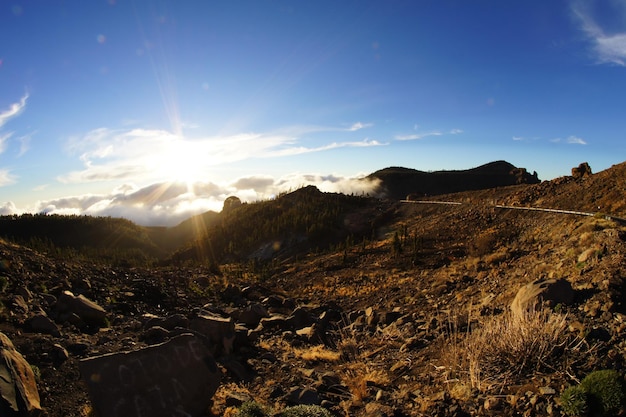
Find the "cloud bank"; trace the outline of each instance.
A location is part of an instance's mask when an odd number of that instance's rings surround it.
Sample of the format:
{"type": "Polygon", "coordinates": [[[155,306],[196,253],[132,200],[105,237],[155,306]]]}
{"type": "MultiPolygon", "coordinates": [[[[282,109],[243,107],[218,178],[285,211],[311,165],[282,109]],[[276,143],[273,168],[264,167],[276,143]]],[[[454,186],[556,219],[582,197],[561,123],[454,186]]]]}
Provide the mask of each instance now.
{"type": "MultiPolygon", "coordinates": [[[[141,187],[137,187],[132,184],[125,184],[113,190],[108,194],[72,196],[37,202],[35,208],[27,211],[54,214],[123,217],[143,226],[173,226],[192,216],[209,210],[221,211],[225,198],[234,195],[247,203],[275,198],[280,193],[292,191],[305,186],[314,185],[324,192],[340,192],[348,194],[375,194],[379,182],[367,180],[362,177],[347,177],[335,175],[309,174],[292,174],[279,178],[264,176],[249,176],[240,178],[228,184],[220,184],[209,182],[186,183],[182,182],[160,182],[141,187]]],[[[0,215],[19,214],[25,211],[17,208],[11,201],[0,206],[0,215]]]]}

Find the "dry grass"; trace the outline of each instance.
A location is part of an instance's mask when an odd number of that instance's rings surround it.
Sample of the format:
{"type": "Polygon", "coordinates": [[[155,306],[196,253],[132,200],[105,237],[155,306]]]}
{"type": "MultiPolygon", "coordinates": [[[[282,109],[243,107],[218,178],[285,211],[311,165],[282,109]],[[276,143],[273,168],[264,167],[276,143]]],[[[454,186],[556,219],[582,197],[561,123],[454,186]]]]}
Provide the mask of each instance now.
{"type": "Polygon", "coordinates": [[[310,362],[335,362],[339,361],[341,357],[341,353],[337,351],[331,350],[323,345],[316,345],[311,347],[301,348],[295,348],[294,351],[295,356],[305,361],[310,362]]]}
{"type": "Polygon", "coordinates": [[[446,382],[462,382],[482,391],[489,391],[495,388],[501,388],[510,380],[548,366],[559,352],[563,351],[568,342],[566,316],[554,313],[549,310],[533,310],[522,316],[517,316],[508,311],[498,316],[490,317],[476,329],[470,332],[463,333],[458,330],[455,320],[451,320],[451,332],[445,339],[446,345],[443,350],[441,358],[446,382]]]}

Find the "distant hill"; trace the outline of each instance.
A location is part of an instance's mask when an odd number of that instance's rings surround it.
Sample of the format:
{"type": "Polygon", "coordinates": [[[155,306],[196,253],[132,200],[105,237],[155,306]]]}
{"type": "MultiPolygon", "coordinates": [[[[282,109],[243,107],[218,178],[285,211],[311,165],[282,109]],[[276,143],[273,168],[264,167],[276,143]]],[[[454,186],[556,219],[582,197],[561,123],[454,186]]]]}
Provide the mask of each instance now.
{"type": "Polygon", "coordinates": [[[221,214],[210,222],[203,221],[205,235],[197,238],[187,247],[176,252],[171,259],[176,262],[191,260],[206,260],[219,263],[226,260],[267,259],[281,254],[286,255],[314,248],[322,249],[351,237],[370,236],[376,219],[381,213],[372,207],[378,200],[371,198],[351,196],[337,193],[323,193],[313,186],[308,186],[280,196],[277,199],[242,205],[221,214]]]}
{"type": "Polygon", "coordinates": [[[422,196],[446,194],[465,191],[485,189],[520,184],[534,184],[540,182],[536,172],[529,174],[525,168],[518,168],[505,161],[496,161],[472,169],[462,170],[426,172],[413,169],[398,167],[389,167],[370,174],[367,178],[371,180],[376,179],[380,181],[380,190],[386,198],[399,199],[404,199],[411,195],[418,197],[422,196]]]}
{"type": "Polygon", "coordinates": [[[47,214],[24,214],[19,215],[0,216],[0,237],[52,255],[56,254],[66,256],[79,253],[95,259],[99,258],[110,262],[114,260],[124,262],[131,260],[135,262],[163,256],[165,252],[152,241],[145,228],[139,226],[128,220],[119,218],[47,214]]]}
{"type": "MultiPolygon", "coordinates": [[[[267,259],[278,256],[288,256],[317,248],[322,249],[342,244],[348,239],[371,238],[378,228],[394,216],[387,209],[390,203],[383,203],[377,198],[351,196],[335,193],[322,193],[312,185],[270,200],[239,205],[227,211],[219,212],[209,211],[192,217],[173,227],[141,227],[127,220],[105,217],[45,215],[0,216],[0,237],[52,254],[74,252],[92,258],[131,264],[167,259],[175,262],[201,260],[217,263],[250,259],[267,259]]],[[[467,170],[426,172],[400,167],[392,167],[374,172],[367,178],[380,180],[380,189],[384,196],[392,200],[404,199],[409,195],[420,197],[521,184],[539,183],[536,173],[531,174],[504,161],[498,161],[467,170]]]]}

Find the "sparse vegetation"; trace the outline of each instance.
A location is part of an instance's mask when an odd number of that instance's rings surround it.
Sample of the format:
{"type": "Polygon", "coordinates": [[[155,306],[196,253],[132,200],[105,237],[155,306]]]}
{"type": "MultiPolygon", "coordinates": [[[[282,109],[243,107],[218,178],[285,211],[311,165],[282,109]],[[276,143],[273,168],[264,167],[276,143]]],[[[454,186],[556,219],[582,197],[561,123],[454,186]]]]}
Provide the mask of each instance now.
{"type": "MultiPolygon", "coordinates": [[[[211,414],[228,416],[315,415],[355,416],[546,415],[618,414],[622,412],[621,376],[597,374],[560,393],[563,388],[594,369],[622,369],[625,362],[626,316],[623,277],[626,270],[626,228],[606,219],[493,209],[492,202],[584,209],[586,203],[577,192],[582,183],[566,179],[529,186],[520,186],[441,197],[463,205],[406,204],[330,194],[304,189],[264,202],[242,204],[227,213],[206,213],[172,228],[136,228],[124,221],[109,234],[129,243],[127,231],[138,233],[136,243],[143,249],[141,233],[170,254],[189,236],[197,240],[176,257],[156,263],[131,247],[110,245],[111,253],[103,244],[81,245],[81,234],[68,225],[93,222],[94,228],[117,224],[114,220],[53,217],[25,218],[28,225],[59,222],[72,231],[75,241],[33,236],[30,250],[16,244],[17,236],[0,240],[0,323],[29,363],[41,370],[42,403],[51,417],[83,413],[89,400],[77,373],[79,358],[136,349],[185,331],[185,321],[204,315],[231,319],[237,323],[237,334],[231,352],[215,354],[223,380],[212,400],[211,414]],[[508,309],[518,289],[535,278],[567,278],[575,292],[575,298],[517,319],[508,309]],[[109,327],[96,332],[54,307],[61,293],[68,290],[91,299],[106,309],[109,327]],[[63,336],[43,335],[26,325],[30,316],[44,311],[63,336]],[[286,408],[305,398],[325,407],[286,408]],[[150,318],[169,327],[145,328],[150,318]]],[[[588,194],[603,198],[606,178],[596,184],[591,176],[583,185],[599,190],[588,194]]]]}
{"type": "Polygon", "coordinates": [[[244,402],[238,410],[234,417],[269,417],[271,416],[270,412],[268,408],[256,402],[244,402]]]}
{"type": "Polygon", "coordinates": [[[470,386],[486,392],[495,388],[499,389],[511,378],[551,366],[557,354],[562,353],[568,343],[566,315],[556,314],[549,310],[532,310],[519,317],[508,310],[499,316],[489,317],[472,330],[467,326],[464,334],[459,333],[461,329],[456,325],[452,325],[451,334],[445,340],[446,347],[442,355],[443,366],[447,373],[446,379],[455,378],[469,382],[470,386]]]}
{"type": "Polygon", "coordinates": [[[297,406],[289,407],[283,411],[278,414],[277,417],[332,417],[332,414],[327,410],[320,406],[314,405],[299,405],[297,406]]]}

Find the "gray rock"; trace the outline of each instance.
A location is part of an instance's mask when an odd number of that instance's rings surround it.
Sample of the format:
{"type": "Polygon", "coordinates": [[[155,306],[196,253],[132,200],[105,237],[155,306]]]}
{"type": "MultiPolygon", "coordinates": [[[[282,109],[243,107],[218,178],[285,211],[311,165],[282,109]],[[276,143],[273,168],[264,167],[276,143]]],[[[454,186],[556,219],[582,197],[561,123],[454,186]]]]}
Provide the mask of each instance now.
{"type": "Polygon", "coordinates": [[[202,415],[209,407],[220,380],[220,372],[209,350],[197,336],[186,334],[173,338],[165,343],[148,347],[137,351],[111,354],[81,360],[79,364],[81,375],[87,385],[94,409],[99,416],[114,416],[137,417],[141,416],[162,417],[193,415],[202,415]]]}
{"type": "Polygon", "coordinates": [[[572,304],[575,294],[571,285],[566,279],[546,279],[542,278],[526,285],[519,290],[510,307],[514,314],[519,316],[524,314],[531,309],[536,307],[545,302],[552,306],[559,303],[566,304],[572,304]]]}
{"type": "Polygon", "coordinates": [[[189,321],[189,329],[196,331],[206,337],[213,346],[214,352],[211,352],[215,355],[224,354],[230,354],[233,349],[233,343],[235,339],[235,326],[232,320],[233,319],[201,314],[189,321]]]}
{"type": "Polygon", "coordinates": [[[189,319],[185,315],[181,314],[175,314],[165,318],[154,316],[148,319],[144,325],[144,328],[147,329],[157,326],[169,330],[173,330],[177,327],[186,328],[189,326],[189,319]]]}
{"type": "Polygon", "coordinates": [[[255,328],[259,324],[261,319],[269,317],[268,311],[266,310],[264,306],[258,303],[253,303],[240,311],[238,317],[237,321],[243,324],[249,328],[255,328]]]}
{"type": "Polygon", "coordinates": [[[106,311],[101,306],[81,295],[75,296],[71,291],[64,291],[58,298],[56,306],[57,310],[61,313],[72,313],[77,315],[84,322],[89,325],[100,327],[104,327],[106,322],[106,311]]]}
{"type": "Polygon", "coordinates": [[[30,328],[33,332],[40,333],[49,334],[53,336],[58,337],[61,335],[58,326],[48,317],[44,313],[39,313],[31,317],[25,322],[26,326],[30,328]]]}
{"type": "Polygon", "coordinates": [[[15,348],[11,340],[4,334],[0,332],[0,415],[5,416],[37,416],[42,410],[34,373],[30,365],[24,358],[15,348]]]}
{"type": "Polygon", "coordinates": [[[54,344],[52,347],[50,354],[54,362],[63,362],[69,359],[69,354],[68,352],[62,345],[58,344],[54,344]]]}
{"type": "Polygon", "coordinates": [[[309,388],[293,388],[289,393],[286,398],[287,402],[293,405],[319,405],[321,402],[321,398],[317,392],[309,388]]]}

